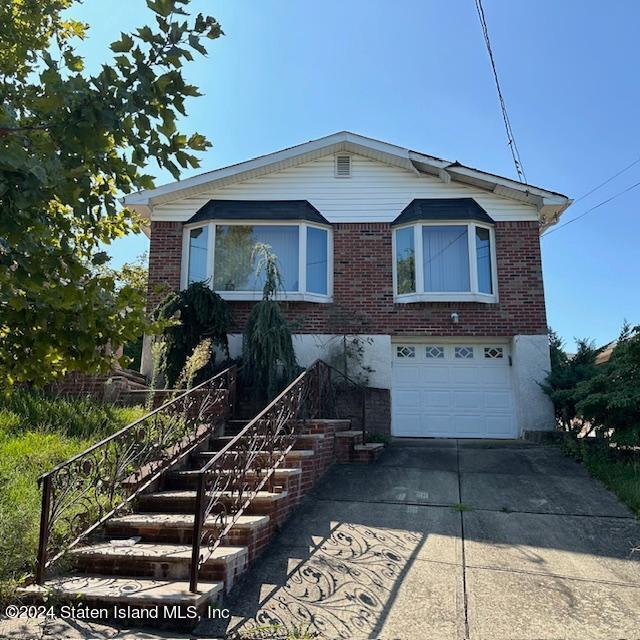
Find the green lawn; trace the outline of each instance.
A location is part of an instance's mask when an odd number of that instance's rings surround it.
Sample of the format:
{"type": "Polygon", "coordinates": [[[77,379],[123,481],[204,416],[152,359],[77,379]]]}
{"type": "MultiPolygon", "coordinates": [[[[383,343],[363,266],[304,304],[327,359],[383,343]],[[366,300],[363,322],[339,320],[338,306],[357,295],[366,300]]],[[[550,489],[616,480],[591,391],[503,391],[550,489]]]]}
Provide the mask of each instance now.
{"type": "Polygon", "coordinates": [[[41,393],[18,390],[5,397],[0,394],[0,603],[10,595],[17,580],[33,571],[38,538],[40,510],[40,494],[36,482],[38,476],[107,435],[121,428],[144,414],[142,407],[113,407],[85,398],[69,399],[49,397],[41,393]]]}

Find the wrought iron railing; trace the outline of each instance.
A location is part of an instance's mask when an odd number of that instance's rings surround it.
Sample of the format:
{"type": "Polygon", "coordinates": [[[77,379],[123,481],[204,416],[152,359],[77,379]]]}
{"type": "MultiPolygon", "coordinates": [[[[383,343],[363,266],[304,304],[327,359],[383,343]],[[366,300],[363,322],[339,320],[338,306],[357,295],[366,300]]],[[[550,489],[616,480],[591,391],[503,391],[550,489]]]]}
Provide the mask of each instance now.
{"type": "MultiPolygon", "coordinates": [[[[317,360],[301,374],[280,394],[202,467],[198,475],[190,573],[190,588],[193,593],[197,591],[199,569],[211,555],[234,524],[264,487],[272,484],[275,470],[280,466],[294,445],[304,419],[322,417],[326,418],[339,417],[335,415],[335,390],[331,371],[345,376],[323,361],[317,360]]],[[[361,387],[348,378],[349,383],[361,387]]],[[[363,430],[365,425],[363,412],[363,430]]]]}
{"type": "Polygon", "coordinates": [[[44,474],[37,480],[42,489],[42,504],[36,576],[36,583],[43,584],[48,567],[117,512],[125,510],[133,499],[211,433],[214,426],[231,415],[236,393],[236,367],[232,366],[210,379],[165,403],[136,421],[44,474]]]}

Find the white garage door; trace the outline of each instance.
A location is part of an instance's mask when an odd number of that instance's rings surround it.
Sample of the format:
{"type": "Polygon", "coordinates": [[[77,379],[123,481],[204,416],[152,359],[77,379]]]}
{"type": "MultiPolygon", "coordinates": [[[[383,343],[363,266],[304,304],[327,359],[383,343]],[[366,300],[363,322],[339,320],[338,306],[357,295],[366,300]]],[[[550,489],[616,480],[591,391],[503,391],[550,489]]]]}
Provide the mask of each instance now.
{"type": "Polygon", "coordinates": [[[392,432],[394,436],[417,437],[496,438],[513,438],[518,436],[508,344],[476,344],[460,341],[448,344],[393,343],[392,432]]]}

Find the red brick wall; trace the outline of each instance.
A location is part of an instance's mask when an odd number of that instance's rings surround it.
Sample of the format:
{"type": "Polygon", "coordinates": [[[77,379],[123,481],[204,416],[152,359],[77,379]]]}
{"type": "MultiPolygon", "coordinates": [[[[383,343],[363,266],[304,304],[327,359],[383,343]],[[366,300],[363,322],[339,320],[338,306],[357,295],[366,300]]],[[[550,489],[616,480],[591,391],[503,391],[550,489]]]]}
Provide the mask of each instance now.
{"type": "MultiPolygon", "coordinates": [[[[498,276],[499,304],[488,304],[468,302],[394,304],[392,277],[392,237],[390,225],[385,223],[334,224],[334,302],[330,304],[292,302],[283,304],[285,315],[295,323],[295,333],[362,333],[400,335],[471,336],[509,336],[519,334],[543,334],[547,331],[538,227],[537,222],[498,222],[495,229],[498,276]],[[460,315],[460,322],[454,325],[449,317],[454,310],[460,315]]],[[[153,222],[152,227],[150,258],[150,288],[162,282],[176,290],[180,285],[181,223],[153,222]]],[[[242,331],[253,302],[233,302],[234,331],[242,331]]],[[[152,303],[160,298],[152,295],[152,303]]]]}
{"type": "Polygon", "coordinates": [[[182,222],[166,222],[152,222],[151,227],[149,258],[148,298],[152,308],[165,297],[167,291],[174,291],[180,288],[182,242],[182,222]]]}

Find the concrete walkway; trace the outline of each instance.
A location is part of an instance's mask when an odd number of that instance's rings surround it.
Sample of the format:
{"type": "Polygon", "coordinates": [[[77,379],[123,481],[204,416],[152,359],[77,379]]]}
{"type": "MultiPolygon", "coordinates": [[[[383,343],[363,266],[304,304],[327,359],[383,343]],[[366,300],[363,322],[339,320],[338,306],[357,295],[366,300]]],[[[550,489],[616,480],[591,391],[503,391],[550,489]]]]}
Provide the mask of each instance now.
{"type": "Polygon", "coordinates": [[[286,526],[267,553],[259,560],[227,603],[233,617],[224,623],[203,622],[195,635],[219,637],[236,631],[240,637],[270,637],[266,629],[275,624],[327,638],[363,638],[508,640],[640,638],[640,549],[640,524],[622,504],[574,462],[564,457],[558,449],[515,442],[404,440],[393,443],[375,466],[336,466],[286,526]]]}
{"type": "Polygon", "coordinates": [[[517,442],[406,440],[393,443],[375,466],[336,466],[296,513],[226,602],[232,617],[222,623],[202,622],[191,636],[123,630],[91,623],[72,624],[67,621],[0,621],[0,636],[15,639],[36,638],[134,640],[183,637],[284,638],[269,631],[276,625],[321,638],[425,640],[585,640],[640,639],[640,548],[640,522],[579,465],[564,457],[558,449],[517,442]]]}

